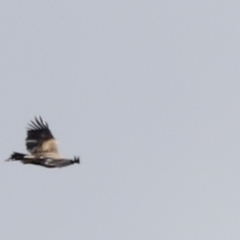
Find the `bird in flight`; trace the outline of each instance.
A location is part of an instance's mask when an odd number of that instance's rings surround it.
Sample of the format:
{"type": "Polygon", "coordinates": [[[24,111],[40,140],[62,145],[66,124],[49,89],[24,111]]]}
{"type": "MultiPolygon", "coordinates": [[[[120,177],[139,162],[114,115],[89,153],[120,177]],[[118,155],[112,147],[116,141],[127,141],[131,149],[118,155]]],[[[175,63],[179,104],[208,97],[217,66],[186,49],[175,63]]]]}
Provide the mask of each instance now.
{"type": "Polygon", "coordinates": [[[58,149],[58,144],[51,131],[47,122],[44,122],[41,117],[35,117],[35,121],[31,121],[28,126],[27,130],[26,145],[27,151],[31,154],[26,154],[17,152],[13,152],[9,159],[6,161],[20,161],[25,164],[30,164],[37,165],[49,168],[54,168],[58,167],[59,168],[68,166],[76,163],[80,163],[80,157],[75,157],[72,159],[67,159],[60,155],[58,149]]]}

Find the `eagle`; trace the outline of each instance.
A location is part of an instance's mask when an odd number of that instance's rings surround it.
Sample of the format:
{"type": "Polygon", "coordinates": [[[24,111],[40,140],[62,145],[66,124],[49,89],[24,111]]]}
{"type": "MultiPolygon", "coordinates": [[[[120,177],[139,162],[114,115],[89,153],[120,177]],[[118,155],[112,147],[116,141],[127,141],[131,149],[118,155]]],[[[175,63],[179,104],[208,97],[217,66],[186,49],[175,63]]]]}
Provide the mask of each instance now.
{"type": "Polygon", "coordinates": [[[7,161],[20,161],[24,164],[30,164],[37,165],[49,168],[59,168],[68,166],[76,163],[80,163],[80,157],[75,157],[72,159],[68,159],[61,156],[58,150],[58,144],[51,131],[47,122],[45,123],[41,117],[35,117],[35,121],[32,120],[28,125],[27,130],[26,144],[26,148],[29,154],[21,153],[17,152],[13,152],[10,157],[7,161]]]}

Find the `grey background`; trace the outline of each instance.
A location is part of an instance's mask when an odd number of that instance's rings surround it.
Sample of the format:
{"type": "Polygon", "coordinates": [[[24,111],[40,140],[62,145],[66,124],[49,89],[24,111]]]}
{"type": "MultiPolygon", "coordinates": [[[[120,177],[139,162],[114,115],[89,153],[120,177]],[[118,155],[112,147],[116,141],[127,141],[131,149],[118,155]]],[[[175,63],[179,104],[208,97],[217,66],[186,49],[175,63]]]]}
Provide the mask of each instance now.
{"type": "Polygon", "coordinates": [[[240,239],[240,126],[240,93],[239,49],[240,45],[239,11],[240,1],[189,1],[185,0],[155,1],[53,1],[49,0],[33,1],[27,0],[21,1],[1,0],[0,5],[0,95],[1,126],[0,143],[1,148],[0,179],[0,239],[13,240],[71,239],[96,240],[102,239],[127,240],[176,240],[240,239]],[[81,164],[62,169],[45,169],[40,167],[4,162],[13,150],[25,152],[26,124],[36,115],[41,115],[49,124],[60,145],[61,153],[68,157],[81,156],[81,164]]]}

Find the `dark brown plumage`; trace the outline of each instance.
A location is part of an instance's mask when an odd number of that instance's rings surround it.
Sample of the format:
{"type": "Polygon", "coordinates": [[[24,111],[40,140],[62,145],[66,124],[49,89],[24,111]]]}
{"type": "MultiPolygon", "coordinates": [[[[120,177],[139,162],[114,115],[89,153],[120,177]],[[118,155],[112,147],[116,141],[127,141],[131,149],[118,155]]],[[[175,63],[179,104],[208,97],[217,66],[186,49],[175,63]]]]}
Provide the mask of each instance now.
{"type": "Polygon", "coordinates": [[[50,168],[60,167],[64,167],[76,163],[80,163],[79,157],[74,157],[74,159],[67,159],[63,157],[59,154],[57,142],[50,130],[47,122],[44,122],[40,116],[39,118],[35,117],[35,121],[32,121],[28,124],[26,142],[26,147],[30,154],[26,154],[15,152],[10,156],[9,160],[17,161],[18,160],[25,164],[31,164],[38,165],[50,168]]]}

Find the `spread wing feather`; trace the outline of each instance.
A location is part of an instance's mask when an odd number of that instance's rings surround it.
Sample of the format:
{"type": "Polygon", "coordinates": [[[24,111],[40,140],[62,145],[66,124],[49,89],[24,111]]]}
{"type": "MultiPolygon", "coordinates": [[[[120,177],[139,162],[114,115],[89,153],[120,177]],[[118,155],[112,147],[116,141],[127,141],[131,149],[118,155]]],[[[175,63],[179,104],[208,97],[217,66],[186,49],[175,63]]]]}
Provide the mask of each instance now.
{"type": "Polygon", "coordinates": [[[47,123],[43,121],[41,117],[37,118],[38,117],[35,117],[35,121],[31,121],[28,126],[27,130],[26,147],[29,152],[34,155],[35,154],[46,152],[58,152],[57,145],[57,143],[47,123]]]}

